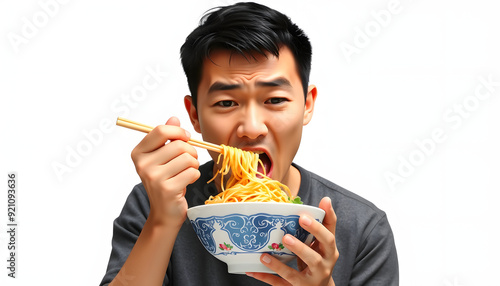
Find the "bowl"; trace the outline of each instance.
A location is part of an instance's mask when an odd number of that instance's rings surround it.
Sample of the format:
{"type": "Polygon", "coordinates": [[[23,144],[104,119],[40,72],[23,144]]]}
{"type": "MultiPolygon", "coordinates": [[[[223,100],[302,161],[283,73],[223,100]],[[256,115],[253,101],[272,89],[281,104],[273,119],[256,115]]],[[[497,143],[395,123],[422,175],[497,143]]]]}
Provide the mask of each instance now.
{"type": "Polygon", "coordinates": [[[195,206],[188,209],[187,215],[200,241],[207,251],[220,260],[228,264],[228,273],[241,274],[248,272],[256,272],[275,273],[260,262],[260,256],[264,253],[269,253],[285,264],[297,256],[281,244],[284,234],[290,234],[309,245],[314,237],[300,226],[298,220],[301,215],[305,214],[322,223],[325,213],[322,209],[307,205],[271,202],[238,202],[236,203],[226,203],[195,206]]]}

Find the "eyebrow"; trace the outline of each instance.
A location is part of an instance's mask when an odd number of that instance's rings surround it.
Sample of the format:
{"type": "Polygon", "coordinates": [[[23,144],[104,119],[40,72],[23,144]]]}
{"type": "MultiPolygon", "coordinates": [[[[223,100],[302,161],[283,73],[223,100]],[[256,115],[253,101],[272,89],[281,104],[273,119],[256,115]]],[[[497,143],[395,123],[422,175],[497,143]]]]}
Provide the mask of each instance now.
{"type": "MultiPolygon", "coordinates": [[[[281,77],[268,81],[260,81],[256,82],[256,86],[261,87],[292,87],[292,86],[289,80],[283,77],[281,77]]],[[[228,84],[217,81],[210,86],[208,93],[219,91],[233,90],[242,88],[244,86],[241,84],[228,84]]]]}

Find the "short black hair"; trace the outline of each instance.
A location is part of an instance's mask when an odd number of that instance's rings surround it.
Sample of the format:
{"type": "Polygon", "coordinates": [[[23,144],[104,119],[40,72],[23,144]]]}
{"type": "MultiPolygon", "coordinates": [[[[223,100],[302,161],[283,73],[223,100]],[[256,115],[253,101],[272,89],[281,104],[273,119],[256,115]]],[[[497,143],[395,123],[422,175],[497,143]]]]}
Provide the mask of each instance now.
{"type": "Polygon", "coordinates": [[[265,56],[267,52],[278,57],[280,47],[287,46],[291,51],[294,57],[302,84],[305,97],[307,93],[311,65],[312,49],[308,36],[297,25],[291,22],[290,18],[280,12],[260,4],[249,2],[245,2],[217,8],[208,11],[201,19],[198,27],[189,34],[181,48],[181,60],[195,107],[197,103],[197,93],[201,78],[203,61],[210,56],[211,51],[219,49],[234,51],[246,57],[256,52],[265,56]]]}

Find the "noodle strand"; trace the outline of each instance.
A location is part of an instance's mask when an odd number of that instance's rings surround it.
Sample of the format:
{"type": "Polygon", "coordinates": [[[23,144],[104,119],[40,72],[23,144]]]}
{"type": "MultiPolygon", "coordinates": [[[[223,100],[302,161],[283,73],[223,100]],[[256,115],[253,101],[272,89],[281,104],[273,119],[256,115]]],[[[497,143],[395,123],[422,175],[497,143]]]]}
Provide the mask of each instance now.
{"type": "Polygon", "coordinates": [[[219,175],[221,175],[221,192],[215,196],[211,196],[205,203],[206,204],[233,202],[276,202],[291,203],[291,194],[289,188],[285,185],[277,181],[270,178],[258,171],[258,166],[260,163],[265,174],[265,169],[263,163],[259,159],[258,154],[225,145],[221,145],[224,151],[218,156],[217,164],[219,164],[222,156],[222,162],[220,169],[208,183],[212,181],[219,175]],[[226,181],[226,186],[224,186],[224,177],[231,172],[230,178],[226,181]],[[261,178],[257,177],[259,174],[261,178]]]}

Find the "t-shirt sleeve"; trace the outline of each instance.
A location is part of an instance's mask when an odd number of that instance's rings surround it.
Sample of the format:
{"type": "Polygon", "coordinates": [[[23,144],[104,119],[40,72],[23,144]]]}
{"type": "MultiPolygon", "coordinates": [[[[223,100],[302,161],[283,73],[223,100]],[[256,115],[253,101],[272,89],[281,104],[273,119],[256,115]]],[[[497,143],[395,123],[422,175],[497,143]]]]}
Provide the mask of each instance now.
{"type": "Polygon", "coordinates": [[[387,286],[399,285],[399,274],[398,261],[394,238],[393,234],[386,215],[384,215],[376,222],[372,228],[366,230],[366,237],[360,245],[354,266],[352,271],[349,285],[354,286],[358,285],[387,286]]]}
{"type": "MultiPolygon", "coordinates": [[[[112,248],[105,276],[99,285],[103,286],[109,284],[118,273],[128,257],[146,221],[150,208],[147,194],[143,186],[141,184],[136,185],[128,197],[124,206],[120,214],[115,220],[113,224],[113,229],[112,248]]],[[[126,273],[122,276],[122,279],[128,279],[126,273]]],[[[122,284],[127,284],[124,280],[122,284]]]]}

